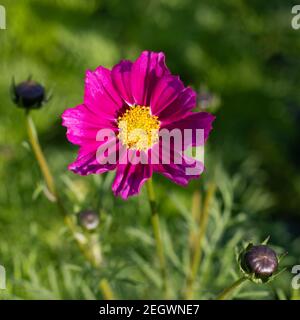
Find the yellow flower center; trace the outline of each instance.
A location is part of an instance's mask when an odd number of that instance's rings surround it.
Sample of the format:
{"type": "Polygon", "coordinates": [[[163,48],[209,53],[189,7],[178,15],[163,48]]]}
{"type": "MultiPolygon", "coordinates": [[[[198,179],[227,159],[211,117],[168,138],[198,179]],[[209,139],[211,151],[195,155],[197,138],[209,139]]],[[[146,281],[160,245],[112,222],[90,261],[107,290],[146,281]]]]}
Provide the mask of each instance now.
{"type": "Polygon", "coordinates": [[[118,127],[120,131],[118,136],[122,143],[130,149],[140,150],[146,151],[154,145],[159,139],[159,134],[160,123],[157,116],[153,116],[151,113],[150,107],[144,106],[135,105],[130,107],[123,115],[118,118],[118,127]]]}

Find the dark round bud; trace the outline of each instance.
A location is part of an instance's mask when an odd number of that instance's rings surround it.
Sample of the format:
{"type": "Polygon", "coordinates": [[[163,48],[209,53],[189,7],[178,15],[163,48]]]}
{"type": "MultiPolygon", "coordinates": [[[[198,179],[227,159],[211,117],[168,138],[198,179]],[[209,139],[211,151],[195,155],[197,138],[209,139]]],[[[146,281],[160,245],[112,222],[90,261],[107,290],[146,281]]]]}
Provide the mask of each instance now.
{"type": "Polygon", "coordinates": [[[272,275],[276,271],[278,264],[278,260],[275,252],[269,247],[265,245],[257,245],[252,247],[244,254],[244,261],[246,266],[252,274],[253,273],[259,276],[266,277],[272,275]]]}
{"type": "Polygon", "coordinates": [[[87,230],[93,230],[97,228],[99,224],[99,217],[98,213],[92,210],[83,210],[85,211],[81,211],[78,215],[80,225],[87,230]]]}
{"type": "Polygon", "coordinates": [[[23,108],[28,109],[40,108],[42,105],[46,100],[44,87],[38,83],[32,80],[29,80],[22,82],[17,85],[13,84],[12,86],[12,90],[13,100],[16,105],[23,108]]]}

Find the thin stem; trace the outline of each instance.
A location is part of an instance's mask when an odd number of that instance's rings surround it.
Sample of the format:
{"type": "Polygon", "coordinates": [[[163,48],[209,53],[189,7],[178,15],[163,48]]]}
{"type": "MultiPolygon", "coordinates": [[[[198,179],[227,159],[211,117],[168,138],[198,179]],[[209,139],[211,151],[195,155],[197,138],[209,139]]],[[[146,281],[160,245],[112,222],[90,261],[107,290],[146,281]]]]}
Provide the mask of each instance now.
{"type": "Polygon", "coordinates": [[[48,165],[41,148],[39,142],[36,130],[32,119],[28,112],[26,115],[26,121],[29,140],[31,144],[34,153],[40,167],[41,171],[43,175],[48,189],[51,194],[57,199],[56,190],[53,177],[51,173],[48,165]]]}
{"type": "MultiPolygon", "coordinates": [[[[66,216],[67,214],[66,210],[61,200],[56,191],[55,183],[46,159],[40,145],[36,129],[33,121],[28,111],[26,114],[26,122],[28,135],[31,146],[42,173],[48,190],[51,194],[59,209],[63,216],[66,216]]],[[[66,224],[74,231],[74,227],[71,220],[65,217],[66,224]]]]}
{"type": "Polygon", "coordinates": [[[66,225],[71,233],[77,244],[79,249],[84,257],[85,257],[87,261],[89,261],[92,266],[97,269],[101,266],[102,262],[102,256],[101,245],[98,240],[96,234],[91,236],[87,236],[78,231],[76,226],[71,216],[69,214],[64,217],[64,221],[66,225]]]}
{"type": "Polygon", "coordinates": [[[115,300],[115,297],[112,288],[110,286],[109,281],[108,283],[107,279],[102,279],[100,282],[99,286],[105,300],[115,300]]]}
{"type": "Polygon", "coordinates": [[[245,282],[247,279],[246,277],[242,277],[236,281],[230,286],[223,290],[223,292],[215,299],[218,300],[227,300],[234,292],[237,288],[241,286],[241,284],[245,282]]]}
{"type": "Polygon", "coordinates": [[[91,262],[92,260],[95,267],[99,267],[102,263],[102,254],[101,245],[98,238],[98,234],[92,234],[90,237],[89,241],[89,245],[90,249],[89,252],[91,252],[91,262]]]}
{"type": "Polygon", "coordinates": [[[206,233],[211,204],[213,198],[215,193],[216,187],[214,183],[209,183],[208,188],[206,195],[202,213],[199,222],[199,228],[197,237],[195,245],[193,252],[190,268],[187,279],[187,282],[185,294],[186,299],[192,299],[194,294],[194,283],[196,278],[200,263],[202,255],[203,245],[203,240],[206,233]]]}
{"type": "Polygon", "coordinates": [[[157,255],[159,260],[161,273],[163,284],[163,288],[167,295],[168,288],[167,283],[166,261],[164,251],[164,249],[161,237],[160,230],[160,224],[159,217],[157,209],[157,205],[154,191],[152,178],[149,178],[146,183],[148,195],[151,211],[151,221],[155,240],[156,244],[157,255]]]}
{"type": "Polygon", "coordinates": [[[197,240],[197,230],[196,226],[200,225],[199,224],[201,212],[201,194],[199,190],[198,189],[194,191],[192,201],[192,206],[191,210],[192,216],[190,227],[189,242],[190,254],[190,258],[192,258],[194,254],[195,250],[195,244],[197,240]]]}
{"type": "MultiPolygon", "coordinates": [[[[77,243],[79,248],[82,253],[91,264],[95,267],[99,267],[101,262],[101,252],[96,254],[95,252],[89,250],[89,244],[87,240],[83,235],[78,232],[75,224],[71,216],[67,212],[63,203],[57,192],[54,179],[40,145],[36,129],[33,121],[28,111],[26,114],[26,124],[29,140],[33,150],[36,159],[38,163],[45,181],[47,188],[56,204],[60,212],[64,218],[64,222],[69,229],[77,243]]],[[[93,246],[94,250],[96,248],[95,243],[93,246]]]]}

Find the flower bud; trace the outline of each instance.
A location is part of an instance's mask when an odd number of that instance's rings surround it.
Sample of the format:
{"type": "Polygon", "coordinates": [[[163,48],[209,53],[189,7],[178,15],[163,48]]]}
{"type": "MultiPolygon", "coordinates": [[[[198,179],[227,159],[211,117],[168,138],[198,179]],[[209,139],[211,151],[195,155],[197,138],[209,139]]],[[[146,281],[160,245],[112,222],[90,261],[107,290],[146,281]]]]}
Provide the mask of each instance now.
{"type": "Polygon", "coordinates": [[[278,264],[278,260],[275,252],[271,248],[266,245],[257,245],[252,247],[244,254],[244,261],[245,265],[250,272],[262,277],[267,277],[273,274],[277,270],[278,264]]]}
{"type": "Polygon", "coordinates": [[[30,79],[27,80],[16,85],[13,81],[12,88],[12,99],[15,104],[20,107],[26,109],[37,109],[41,107],[44,102],[46,102],[45,89],[42,85],[30,79]]]}
{"type": "Polygon", "coordinates": [[[253,245],[252,243],[244,244],[243,249],[239,253],[237,257],[238,263],[240,270],[244,277],[257,284],[266,283],[273,281],[277,277],[287,269],[281,266],[282,259],[287,255],[287,252],[277,255],[275,251],[270,248],[267,244],[269,240],[268,236],[262,243],[257,245],[253,245]]]}
{"type": "Polygon", "coordinates": [[[85,211],[81,211],[78,215],[79,222],[82,227],[90,231],[96,229],[98,226],[100,221],[99,216],[97,212],[92,210],[83,210],[85,211]]]}

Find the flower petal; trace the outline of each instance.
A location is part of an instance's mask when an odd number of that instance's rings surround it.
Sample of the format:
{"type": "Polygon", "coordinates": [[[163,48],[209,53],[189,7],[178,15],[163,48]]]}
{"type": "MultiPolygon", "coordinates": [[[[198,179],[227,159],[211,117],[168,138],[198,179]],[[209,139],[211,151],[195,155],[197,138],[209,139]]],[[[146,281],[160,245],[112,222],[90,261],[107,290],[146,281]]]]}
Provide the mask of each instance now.
{"type": "Polygon", "coordinates": [[[167,75],[159,79],[152,93],[150,102],[151,110],[154,115],[158,115],[175,100],[184,88],[184,86],[178,76],[167,75]]]}
{"type": "Polygon", "coordinates": [[[152,175],[152,166],[148,164],[144,164],[140,163],[136,164],[129,163],[125,164],[119,164],[117,168],[116,176],[112,186],[112,190],[116,196],[121,196],[124,200],[131,196],[135,195],[139,193],[141,188],[148,178],[149,179],[152,175]]]}
{"type": "Polygon", "coordinates": [[[99,130],[105,128],[109,128],[115,131],[117,130],[116,126],[114,121],[101,117],[101,114],[95,115],[92,111],[82,104],[74,108],[70,108],[64,111],[62,115],[63,122],[62,123],[63,126],[67,127],[67,137],[70,142],[74,144],[81,145],[95,142],[97,134],[99,130]]]}
{"type": "Polygon", "coordinates": [[[111,77],[111,71],[101,66],[94,71],[87,70],[85,84],[84,103],[93,113],[97,114],[101,113],[102,117],[104,117],[113,120],[117,115],[117,111],[122,107],[124,103],[119,94],[113,85],[111,77]]]}
{"type": "MultiPolygon", "coordinates": [[[[108,141],[104,142],[97,142],[97,144],[94,144],[92,149],[89,145],[83,146],[85,147],[80,148],[77,159],[72,163],[67,168],[75,173],[82,175],[95,174],[100,174],[115,169],[118,163],[111,163],[103,164],[99,163],[97,156],[97,150],[100,146],[103,147],[107,146],[109,151],[109,146],[112,142],[112,138],[108,141]]],[[[118,146],[117,140],[115,140],[116,146],[115,150],[117,150],[118,146]]]]}
{"type": "Polygon", "coordinates": [[[204,166],[202,162],[196,160],[186,156],[181,156],[182,160],[182,164],[169,163],[171,164],[159,164],[153,166],[153,171],[159,173],[163,175],[177,184],[185,186],[188,184],[191,179],[198,179],[203,171],[204,170],[204,166]]]}
{"type": "Polygon", "coordinates": [[[131,85],[132,95],[134,99],[135,104],[145,106],[149,106],[152,91],[155,86],[158,79],[165,75],[170,73],[165,64],[165,57],[162,52],[156,53],[157,52],[144,51],[140,56],[133,64],[131,74],[131,85]]]}
{"type": "Polygon", "coordinates": [[[115,87],[124,101],[129,105],[133,105],[134,104],[134,100],[132,96],[131,89],[131,71],[133,63],[130,61],[126,60],[122,60],[121,62],[113,67],[111,74],[113,83],[115,87]]]}
{"type": "Polygon", "coordinates": [[[167,125],[168,123],[172,123],[181,119],[187,115],[196,105],[196,92],[192,89],[188,87],[183,90],[182,90],[174,101],[161,111],[160,111],[158,115],[163,127],[167,125]]]}
{"type": "Polygon", "coordinates": [[[206,141],[212,128],[212,123],[216,117],[211,114],[206,112],[189,112],[184,118],[178,121],[165,125],[164,128],[169,130],[176,129],[180,129],[183,134],[184,139],[184,129],[192,129],[192,133],[190,138],[190,142],[186,143],[186,146],[193,145],[191,146],[202,145],[206,141]],[[197,139],[197,133],[198,135],[197,129],[204,129],[204,139],[197,139]]]}

